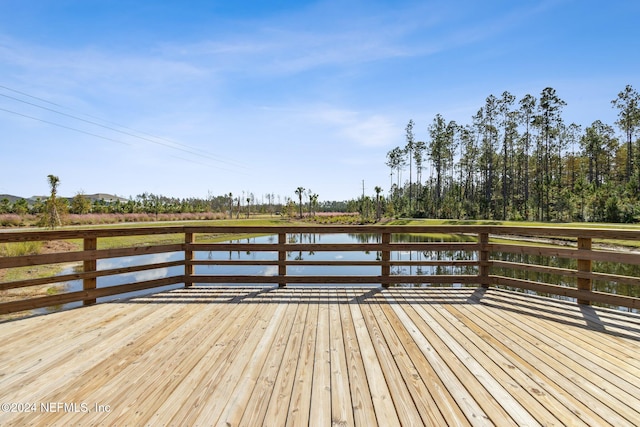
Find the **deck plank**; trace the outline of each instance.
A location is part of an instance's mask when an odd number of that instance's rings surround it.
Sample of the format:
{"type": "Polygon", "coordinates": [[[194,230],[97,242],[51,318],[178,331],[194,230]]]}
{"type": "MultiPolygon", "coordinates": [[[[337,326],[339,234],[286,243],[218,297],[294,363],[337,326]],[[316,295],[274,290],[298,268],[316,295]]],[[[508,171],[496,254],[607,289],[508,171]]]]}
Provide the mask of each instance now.
{"type": "Polygon", "coordinates": [[[330,380],[331,388],[331,422],[332,426],[353,426],[355,422],[353,416],[353,403],[350,395],[348,367],[345,346],[344,330],[340,313],[340,306],[347,303],[346,293],[340,290],[336,290],[336,296],[339,304],[330,304],[328,307],[329,311],[330,333],[330,362],[331,376],[330,380]]]}
{"type": "Polygon", "coordinates": [[[249,426],[264,425],[264,421],[269,402],[273,392],[275,383],[281,363],[284,357],[286,348],[299,307],[299,304],[292,302],[287,305],[287,310],[280,323],[276,338],[270,348],[268,354],[261,371],[255,382],[255,386],[246,402],[238,404],[238,409],[237,414],[242,416],[237,423],[230,421],[229,425],[240,425],[249,426]],[[242,408],[242,413],[238,411],[242,408]]]}
{"type": "Polygon", "coordinates": [[[211,337],[201,348],[202,353],[198,364],[194,367],[176,390],[180,392],[181,399],[167,400],[158,412],[162,414],[172,416],[166,424],[174,424],[178,423],[193,424],[202,411],[206,408],[208,397],[225,379],[226,370],[235,353],[239,351],[238,346],[245,340],[257,322],[256,314],[258,306],[254,304],[247,305],[230,303],[217,306],[224,317],[217,322],[201,325],[203,331],[211,337]]]}
{"type": "MultiPolygon", "coordinates": [[[[30,354],[29,358],[20,360],[18,364],[3,364],[2,372],[6,373],[2,378],[4,398],[14,401],[23,401],[28,398],[58,397],[67,394],[69,383],[80,377],[92,376],[101,371],[96,369],[96,365],[124,349],[137,353],[144,352],[148,347],[143,346],[127,348],[129,343],[142,341],[154,344],[160,337],[153,334],[154,322],[159,319],[169,319],[173,316],[173,321],[167,322],[167,330],[180,327],[185,319],[179,314],[178,307],[167,307],[164,313],[147,311],[145,316],[129,318],[127,322],[114,322],[114,326],[106,331],[89,328],[74,341],[68,339],[53,346],[45,346],[45,352],[38,354],[30,354]],[[27,383],[31,388],[24,388],[27,383]]],[[[22,339],[29,341],[33,347],[42,340],[30,335],[22,339]]],[[[81,322],[75,328],[84,330],[81,322]]],[[[111,360],[106,366],[112,367],[111,360]]]]}
{"type": "Polygon", "coordinates": [[[385,335],[383,331],[386,327],[380,325],[386,323],[384,315],[376,317],[377,311],[371,306],[376,303],[368,303],[359,297],[362,315],[370,335],[373,346],[387,385],[401,425],[418,425],[423,423],[420,413],[414,402],[413,397],[406,385],[405,381],[395,358],[394,355],[398,355],[402,347],[391,346],[391,342],[387,342],[387,337],[392,339],[389,335],[385,335]]]}
{"type": "Polygon", "coordinates": [[[330,290],[321,290],[320,301],[318,308],[318,318],[315,345],[311,400],[310,415],[311,424],[319,426],[331,426],[332,422],[331,377],[331,359],[330,336],[329,307],[330,290]]]}
{"type": "MultiPolygon", "coordinates": [[[[392,311],[385,313],[379,301],[368,305],[371,312],[370,322],[377,321],[377,325],[391,353],[394,363],[397,367],[397,372],[388,371],[390,376],[395,375],[396,387],[406,388],[406,392],[395,393],[392,389],[394,400],[401,411],[405,411],[405,406],[412,401],[410,409],[405,412],[409,425],[422,425],[440,426],[448,424],[440,412],[427,387],[406,348],[397,332],[404,328],[392,311]],[[403,394],[409,397],[403,400],[403,394]]],[[[415,361],[422,360],[418,356],[415,361]]]]}
{"type": "MultiPolygon", "coordinates": [[[[207,406],[207,412],[201,413],[202,424],[215,419],[216,414],[221,413],[220,418],[213,424],[218,425],[238,425],[247,403],[250,397],[261,370],[269,354],[269,350],[276,337],[280,325],[287,308],[285,304],[277,304],[274,311],[264,309],[261,304],[260,324],[256,329],[258,333],[245,341],[240,352],[235,357],[233,363],[234,372],[229,376],[228,387],[219,389],[217,393],[212,393],[207,406]]],[[[273,305],[265,308],[274,308],[273,305]]]]}
{"type": "MultiPolygon", "coordinates": [[[[513,317],[514,320],[504,327],[522,339],[536,346],[530,349],[532,353],[539,353],[548,365],[552,366],[580,389],[579,393],[589,394],[593,403],[605,413],[609,410],[616,413],[615,417],[623,417],[618,419],[619,425],[624,425],[630,422],[640,419],[640,412],[634,410],[633,406],[638,404],[638,399],[619,387],[618,383],[633,387],[627,381],[621,381],[606,370],[606,360],[593,363],[583,355],[586,351],[577,346],[575,341],[570,340],[561,342],[554,331],[544,328],[537,330],[532,326],[538,321],[528,316],[524,318],[513,317]],[[610,407],[609,403],[615,401],[625,403],[621,405],[616,405],[615,409],[610,407]],[[570,352],[566,348],[570,345],[572,349],[570,352]]],[[[577,335],[582,332],[574,329],[573,333],[577,335]]],[[[608,420],[612,420],[614,416],[610,413],[608,420]]]]}
{"type": "Polygon", "coordinates": [[[371,392],[371,396],[378,425],[385,426],[390,426],[401,425],[393,401],[389,387],[385,379],[383,370],[375,350],[372,338],[366,324],[360,303],[361,294],[356,297],[358,304],[350,304],[351,313],[357,339],[365,370],[367,384],[360,384],[361,389],[367,386],[371,392]]]}
{"type": "Polygon", "coordinates": [[[378,425],[370,389],[367,382],[366,371],[364,365],[364,361],[358,341],[356,330],[351,309],[351,305],[356,304],[356,292],[352,290],[348,289],[343,291],[348,303],[339,306],[343,333],[344,350],[347,362],[351,399],[354,421],[355,425],[365,427],[378,425]]]}
{"type": "Polygon", "coordinates": [[[575,416],[577,409],[569,410],[567,403],[546,391],[551,387],[549,379],[538,375],[534,367],[521,359],[517,353],[494,337],[471,317],[458,307],[452,306],[440,308],[440,315],[448,319],[469,342],[473,342],[478,348],[474,355],[481,363],[489,365],[491,361],[501,368],[503,372],[492,370],[497,378],[501,378],[501,382],[511,386],[509,389],[528,409],[541,423],[551,425],[557,424],[568,425],[594,425],[583,422],[575,416]],[[484,357],[490,361],[483,361],[484,357]]]}
{"type": "Polygon", "coordinates": [[[396,296],[387,296],[396,314],[409,331],[412,337],[420,349],[434,371],[444,384],[453,399],[452,404],[456,404],[464,414],[467,419],[472,425],[477,426],[493,425],[489,417],[469,392],[455,373],[448,365],[445,361],[447,357],[454,357],[449,354],[441,355],[436,351],[435,346],[432,342],[433,339],[426,324],[423,324],[423,320],[412,310],[408,310],[408,304],[405,302],[401,307],[402,295],[396,296]]]}
{"type": "Polygon", "coordinates": [[[470,424],[439,377],[433,370],[408,331],[389,304],[381,302],[380,306],[389,322],[389,327],[397,334],[397,338],[402,344],[407,355],[406,359],[402,358],[401,363],[406,363],[404,370],[409,378],[404,380],[409,384],[413,384],[415,388],[416,403],[419,407],[421,415],[425,424],[437,426],[445,425],[462,426],[469,426],[470,424]]]}
{"type": "MultiPolygon", "coordinates": [[[[514,341],[509,334],[505,335],[495,327],[502,321],[507,321],[503,319],[498,321],[482,316],[483,307],[459,305],[451,308],[461,313],[467,319],[464,323],[475,325],[480,335],[506,357],[511,364],[526,373],[539,386],[529,390],[538,397],[546,395],[551,396],[563,405],[570,414],[566,417],[571,421],[564,424],[572,424],[581,421],[589,425],[607,425],[606,420],[593,411],[591,407],[580,400],[580,396],[575,396],[571,393],[567,393],[563,385],[571,386],[570,384],[558,377],[558,373],[533,356],[523,347],[514,341]]],[[[563,420],[565,411],[561,407],[553,413],[559,418],[563,420]]]]}
{"type": "Polygon", "coordinates": [[[437,323],[449,335],[459,357],[464,360],[473,361],[466,364],[475,364],[475,374],[487,389],[492,389],[491,393],[512,416],[519,425],[535,425],[538,420],[544,420],[544,424],[556,424],[560,421],[544,406],[550,402],[541,403],[531,399],[532,395],[528,390],[535,387],[536,385],[505,361],[500,352],[496,352],[492,347],[488,346],[484,340],[479,340],[473,331],[449,312],[440,306],[436,306],[429,313],[432,322],[437,323]],[[524,387],[520,381],[525,382],[524,387]]]}
{"type": "Polygon", "coordinates": [[[297,302],[299,305],[281,364],[275,381],[273,387],[273,391],[265,415],[263,425],[285,425],[287,420],[289,404],[291,399],[299,357],[304,340],[304,330],[309,312],[309,306],[301,301],[302,298],[295,294],[302,292],[293,292],[292,300],[297,302]]]}
{"type": "MultiPolygon", "coordinates": [[[[302,347],[299,355],[295,373],[295,379],[288,407],[288,412],[286,422],[287,426],[293,426],[308,425],[310,413],[314,364],[316,346],[315,344],[318,327],[318,316],[319,308],[318,303],[310,301],[309,307],[303,333],[302,347]]],[[[308,298],[311,296],[310,291],[305,289],[308,298]]]]}
{"type": "Polygon", "coordinates": [[[640,415],[640,367],[637,353],[640,348],[640,316],[494,289],[437,288],[237,287],[212,286],[184,289],[1,323],[0,338],[11,345],[0,346],[0,402],[89,404],[89,412],[66,409],[25,413],[0,412],[0,425],[83,425],[87,424],[150,425],[194,424],[209,425],[407,425],[636,425],[640,415]],[[109,412],[94,410],[94,404],[109,404],[109,412]]]}
{"type": "Polygon", "coordinates": [[[599,422],[593,425],[600,425],[610,423],[614,425],[629,425],[627,420],[622,416],[602,403],[599,397],[606,395],[606,391],[586,379],[576,375],[568,364],[572,364],[570,358],[560,360],[548,354],[552,349],[547,347],[535,337],[522,331],[519,327],[522,323],[517,314],[509,311],[507,318],[504,311],[494,310],[479,310],[475,307],[476,314],[487,323],[493,334],[500,337],[520,354],[533,366],[558,385],[564,395],[573,397],[584,406],[585,413],[594,411],[599,418],[599,422]]]}
{"type": "Polygon", "coordinates": [[[410,305],[430,328],[439,340],[433,340],[446,346],[442,354],[450,354],[454,356],[445,358],[451,368],[472,393],[475,398],[490,416],[494,420],[500,419],[505,425],[511,423],[518,425],[537,425],[536,421],[528,412],[496,379],[493,373],[488,371],[488,367],[484,366],[471,355],[464,345],[458,342],[451,334],[444,325],[439,323],[425,306],[416,304],[410,305]]]}

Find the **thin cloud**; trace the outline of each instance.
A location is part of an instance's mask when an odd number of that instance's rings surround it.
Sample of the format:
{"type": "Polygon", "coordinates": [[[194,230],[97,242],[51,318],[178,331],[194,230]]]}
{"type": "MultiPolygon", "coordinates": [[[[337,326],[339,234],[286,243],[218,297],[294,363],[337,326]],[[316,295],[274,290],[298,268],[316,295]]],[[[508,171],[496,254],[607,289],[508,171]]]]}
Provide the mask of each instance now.
{"type": "Polygon", "coordinates": [[[219,71],[239,72],[250,75],[265,75],[294,74],[322,67],[334,67],[354,65],[388,59],[433,53],[437,49],[414,42],[412,37],[416,32],[425,30],[435,25],[440,20],[438,11],[421,11],[416,14],[416,10],[407,8],[368,16],[369,11],[358,10],[358,15],[352,10],[350,16],[343,4],[332,6],[336,9],[327,15],[314,8],[264,21],[257,21],[254,26],[244,23],[241,31],[219,31],[192,43],[164,43],[159,49],[162,55],[207,64],[219,71]]]}
{"type": "Polygon", "coordinates": [[[378,147],[387,146],[394,143],[397,139],[398,132],[401,130],[392,118],[376,113],[359,112],[328,107],[310,108],[305,114],[309,120],[319,122],[325,125],[331,126],[335,129],[335,133],[343,138],[353,142],[360,146],[369,147],[378,147]]]}

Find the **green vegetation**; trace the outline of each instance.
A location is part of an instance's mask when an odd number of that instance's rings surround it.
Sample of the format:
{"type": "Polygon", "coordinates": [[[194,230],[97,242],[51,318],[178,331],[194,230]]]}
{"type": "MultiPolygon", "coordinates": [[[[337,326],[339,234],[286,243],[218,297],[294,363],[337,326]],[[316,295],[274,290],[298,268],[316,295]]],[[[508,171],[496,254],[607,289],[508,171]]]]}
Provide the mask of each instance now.
{"type": "Polygon", "coordinates": [[[44,209],[42,213],[42,217],[40,221],[40,225],[53,229],[62,225],[62,214],[66,213],[67,209],[66,203],[61,203],[57,197],[57,188],[61,180],[56,176],[50,174],[47,178],[50,188],[51,193],[49,198],[44,202],[44,209]]]}
{"type": "Polygon", "coordinates": [[[640,221],[640,142],[637,137],[640,130],[640,94],[628,85],[611,103],[618,111],[617,127],[624,133],[624,142],[617,138],[613,127],[597,120],[584,129],[574,123],[566,124],[562,117],[562,109],[566,104],[551,87],[545,88],[538,98],[527,94],[518,103],[512,94],[505,92],[499,98],[491,94],[468,125],[446,121],[439,113],[428,127],[429,141],[423,143],[414,141],[415,123],[411,119],[407,128],[407,146],[394,148],[388,152],[386,165],[391,169],[392,183],[385,209],[389,213],[410,217],[462,219],[466,218],[529,221],[563,222],[576,221],[627,223],[640,221]],[[425,155],[430,162],[431,175],[425,180],[412,181],[413,164],[421,177],[425,155]],[[409,164],[409,182],[401,183],[401,173],[409,164]],[[393,173],[398,180],[393,184],[393,173]]]}
{"type": "MultiPolygon", "coordinates": [[[[415,226],[420,225],[430,226],[437,225],[496,225],[520,227],[541,227],[584,228],[640,230],[640,225],[632,224],[591,223],[571,222],[573,223],[554,223],[527,221],[507,221],[485,220],[458,220],[436,219],[399,219],[388,222],[388,225],[411,225],[415,226]]],[[[640,241],[613,240],[601,239],[594,239],[594,244],[620,246],[640,248],[640,241]]],[[[523,239],[509,240],[492,238],[490,242],[499,243],[516,243],[520,245],[526,245],[530,244],[523,239]]]]}
{"type": "MultiPolygon", "coordinates": [[[[166,235],[155,235],[129,236],[102,238],[98,239],[98,249],[107,249],[123,247],[140,246],[146,246],[162,244],[184,243],[184,236],[180,234],[168,234],[166,235]]],[[[189,226],[254,226],[288,225],[297,223],[292,221],[279,219],[264,219],[234,220],[221,220],[214,223],[207,221],[182,221],[178,223],[173,222],[169,223],[165,222],[161,222],[146,224],[144,226],[168,226],[172,225],[189,226]]],[[[197,236],[198,242],[218,242],[228,240],[231,238],[245,238],[250,235],[229,235],[225,234],[205,235],[201,234],[197,236]]],[[[125,225],[115,225],[105,226],[105,228],[139,227],[139,225],[131,224],[125,225]]]]}
{"type": "Polygon", "coordinates": [[[551,87],[544,88],[538,98],[527,93],[520,101],[506,90],[498,97],[490,94],[467,125],[447,120],[439,113],[426,128],[428,140],[416,141],[416,123],[410,119],[405,129],[406,146],[388,150],[385,163],[391,170],[390,190],[382,197],[382,187],[375,185],[375,195],[366,195],[347,201],[319,201],[319,195],[303,187],[291,188],[295,198],[267,194],[257,197],[253,193],[244,191],[234,197],[233,192],[217,196],[209,194],[206,199],[194,198],[181,199],[149,193],[143,193],[127,200],[120,198],[89,200],[81,192],[71,199],[57,198],[58,176],[48,175],[52,195],[45,200],[0,200],[0,226],[34,226],[34,217],[41,218],[40,226],[58,227],[65,215],[68,223],[80,225],[167,220],[215,220],[266,215],[272,218],[306,218],[319,223],[336,223],[338,219],[315,219],[322,212],[359,213],[361,223],[377,222],[386,218],[430,218],[560,222],[589,222],[632,223],[640,221],[640,94],[629,84],[610,102],[619,115],[615,125],[623,135],[619,139],[613,126],[596,120],[584,129],[578,124],[564,122],[562,111],[566,104],[551,87]],[[401,178],[408,165],[408,181],[401,178]]]}
{"type": "Polygon", "coordinates": [[[42,242],[16,242],[14,243],[5,243],[0,246],[0,257],[8,257],[29,255],[40,254],[42,247],[42,242]]]}

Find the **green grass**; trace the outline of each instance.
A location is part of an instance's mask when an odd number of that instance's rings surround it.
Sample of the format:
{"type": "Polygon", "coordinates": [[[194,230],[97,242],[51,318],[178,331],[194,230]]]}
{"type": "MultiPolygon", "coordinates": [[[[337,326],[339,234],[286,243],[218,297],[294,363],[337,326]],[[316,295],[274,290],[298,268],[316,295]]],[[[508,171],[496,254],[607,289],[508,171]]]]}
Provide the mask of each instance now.
{"type": "MultiPolygon", "coordinates": [[[[566,223],[555,223],[524,221],[471,220],[431,219],[401,219],[390,221],[387,225],[408,225],[415,226],[426,225],[430,226],[443,225],[491,225],[521,227],[546,227],[569,228],[584,228],[599,229],[622,230],[636,230],[640,231],[640,225],[636,224],[589,223],[578,222],[566,223]]],[[[634,248],[640,248],[640,241],[632,240],[594,239],[593,244],[620,246],[634,248]]],[[[490,242],[499,243],[505,243],[520,244],[528,246],[550,246],[547,244],[543,244],[525,241],[519,241],[507,239],[492,238],[490,242]]]]}
{"type": "MultiPolygon", "coordinates": [[[[124,236],[101,238],[98,241],[98,249],[107,249],[146,245],[144,246],[167,244],[184,243],[184,236],[181,234],[169,234],[163,235],[124,236]]],[[[299,222],[277,218],[267,218],[232,220],[200,221],[176,221],[166,222],[146,223],[142,226],[147,227],[178,226],[270,226],[304,224],[299,222]]],[[[205,242],[210,243],[219,242],[227,240],[239,238],[245,238],[255,236],[246,234],[241,235],[233,234],[199,234],[196,241],[201,243],[205,242]]],[[[126,226],[117,224],[103,226],[100,228],[134,228],[141,227],[141,224],[127,224],[126,226]]],[[[84,229],[91,229],[91,227],[81,227],[84,229]]]]}
{"type": "MultiPolygon", "coordinates": [[[[93,226],[72,226],[60,228],[65,229],[127,228],[175,226],[272,226],[285,225],[310,226],[317,225],[317,223],[264,215],[250,219],[179,221],[167,221],[143,223],[121,223],[93,226]]],[[[553,223],[525,221],[468,220],[434,219],[398,219],[387,222],[385,225],[435,226],[440,225],[494,225],[528,227],[598,228],[603,229],[625,229],[640,230],[640,225],[632,224],[586,223],[553,223]]],[[[180,234],[170,235],[152,235],[99,238],[99,249],[104,249],[146,245],[170,244],[183,242],[183,238],[180,234]]],[[[28,242],[7,244],[0,246],[0,256],[14,256],[34,253],[38,248],[28,246],[41,244],[37,242],[28,242]]],[[[227,240],[232,237],[246,238],[248,235],[197,235],[197,242],[215,242],[227,240]]],[[[627,246],[640,247],[640,241],[628,241],[598,240],[597,243],[610,244],[621,244],[627,246]]],[[[447,235],[439,233],[431,236],[435,238],[447,237],[447,235]]],[[[82,240],[74,240],[73,242],[81,248],[82,240]]]]}
{"type": "Polygon", "coordinates": [[[7,257],[30,255],[34,255],[40,253],[42,249],[42,242],[17,242],[13,243],[5,243],[0,246],[0,256],[7,257]]]}
{"type": "Polygon", "coordinates": [[[441,219],[398,219],[389,222],[388,225],[492,225],[522,227],[547,227],[570,228],[589,228],[612,229],[625,229],[640,230],[640,224],[589,223],[579,222],[557,223],[526,221],[510,221],[488,220],[463,220],[441,219]]]}
{"type": "Polygon", "coordinates": [[[4,281],[8,282],[29,279],[48,277],[54,276],[60,273],[66,266],[62,266],[58,264],[49,264],[47,265],[27,266],[7,269],[4,277],[4,281]]]}
{"type": "MultiPolygon", "coordinates": [[[[307,225],[312,226],[318,224],[311,222],[307,222],[265,215],[260,217],[250,219],[226,220],[172,221],[133,224],[129,223],[122,223],[94,226],[77,226],[63,227],[63,229],[127,228],[175,226],[280,226],[293,225],[302,226],[307,225]]],[[[436,226],[441,225],[499,225],[510,226],[591,228],[624,229],[640,230],[640,225],[592,223],[553,223],[514,221],[476,220],[424,219],[399,219],[390,221],[384,225],[436,226]]],[[[182,234],[169,234],[165,235],[149,235],[100,238],[98,242],[98,249],[106,249],[127,247],[182,243],[184,238],[182,234]]],[[[39,253],[41,242],[25,242],[0,245],[0,256],[15,256],[39,253]]],[[[211,243],[225,241],[231,239],[253,237],[253,235],[207,234],[199,234],[196,241],[202,243],[206,242],[211,243]]],[[[640,247],[640,241],[598,240],[593,243],[640,247]]],[[[447,238],[451,235],[440,233],[433,233],[428,235],[433,238],[447,238]]],[[[515,241],[506,239],[492,238],[492,242],[516,243],[515,241]]],[[[81,249],[82,240],[71,240],[81,249]]],[[[518,244],[534,245],[530,242],[522,241],[518,244]]]]}

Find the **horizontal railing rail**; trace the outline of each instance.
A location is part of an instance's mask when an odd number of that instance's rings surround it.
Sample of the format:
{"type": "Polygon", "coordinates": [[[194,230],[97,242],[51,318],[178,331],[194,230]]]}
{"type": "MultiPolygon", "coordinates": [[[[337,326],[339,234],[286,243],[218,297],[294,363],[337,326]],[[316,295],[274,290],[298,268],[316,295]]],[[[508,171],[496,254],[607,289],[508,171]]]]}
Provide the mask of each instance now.
{"type": "Polygon", "coordinates": [[[172,285],[214,284],[269,284],[283,286],[290,284],[400,285],[451,284],[507,287],[574,299],[581,304],[598,303],[635,309],[640,308],[640,273],[640,253],[621,247],[626,243],[640,241],[640,230],[554,227],[526,227],[479,225],[422,226],[184,226],[45,231],[0,232],[0,249],[13,253],[10,249],[31,242],[52,242],[62,240],[75,242],[82,249],[38,254],[20,254],[0,257],[0,314],[59,305],[80,301],[87,305],[95,303],[96,299],[172,285]],[[345,267],[374,267],[375,273],[294,275],[293,267],[319,267],[338,269],[345,267]],[[304,259],[301,254],[372,252],[376,259],[304,259]],[[204,270],[226,266],[247,267],[272,267],[268,276],[262,273],[205,274],[204,270]],[[327,235],[331,234],[360,235],[361,241],[335,243],[316,241],[303,242],[300,236],[327,235]],[[204,259],[199,253],[268,253],[267,259],[204,259]],[[41,295],[28,289],[40,286],[55,286],[77,280],[82,281],[82,290],[67,291],[58,288],[53,295],[41,295]],[[42,277],[25,277],[25,270],[76,264],[76,271],[61,274],[47,273],[42,277]],[[141,259],[136,265],[98,267],[98,262],[126,257],[141,259]],[[249,235],[271,235],[270,243],[236,242],[230,240],[249,235]],[[115,248],[104,247],[100,243],[110,238],[134,239],[138,242],[115,248]],[[98,278],[120,277],[125,283],[98,286],[98,278]],[[177,269],[182,271],[148,279],[153,270],[177,269]],[[597,271],[600,264],[618,265],[620,271],[597,271]],[[213,243],[211,237],[228,236],[229,242],[213,243]],[[432,241],[417,241],[416,235],[423,236],[433,234],[432,241]],[[594,241],[606,241],[607,248],[594,248],[594,241]],[[457,236],[459,241],[449,241],[442,236],[457,236]],[[429,274],[424,274],[423,267],[433,267],[429,274]],[[148,261],[142,256],[164,258],[148,261]],[[399,254],[407,254],[411,259],[400,259],[399,254]],[[145,275],[143,280],[135,275],[145,275]]]}

